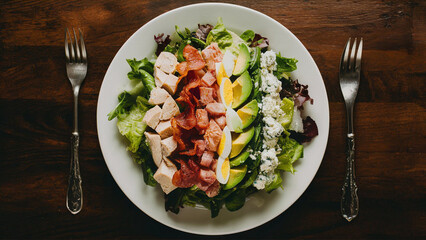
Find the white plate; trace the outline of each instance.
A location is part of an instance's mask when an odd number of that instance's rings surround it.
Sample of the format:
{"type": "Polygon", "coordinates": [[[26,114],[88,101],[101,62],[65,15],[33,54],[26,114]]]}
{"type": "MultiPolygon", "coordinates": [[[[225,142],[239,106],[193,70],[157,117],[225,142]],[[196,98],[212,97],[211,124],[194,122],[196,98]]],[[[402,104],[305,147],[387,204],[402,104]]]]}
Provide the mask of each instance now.
{"type": "Polygon", "coordinates": [[[244,231],[266,223],[283,212],[295,202],[306,189],[314,177],[321,163],[327,143],[329,128],[329,110],[326,90],[319,70],[311,56],[304,46],[289,30],[273,19],[261,13],[251,9],[236,5],[217,3],[202,3],[183,7],[170,11],[155,18],[143,26],[130,37],[117,53],[107,71],[100,90],[97,111],[97,121],[98,133],[101,149],[107,165],[113,177],[119,186],[129,199],[145,213],[159,222],[176,229],[186,232],[209,235],[229,234],[244,231]],[[284,190],[278,189],[271,194],[257,193],[250,197],[243,208],[235,212],[229,212],[225,208],[221,210],[218,217],[211,219],[209,210],[186,207],[177,215],[169,212],[165,212],[163,194],[159,187],[153,188],[145,185],[140,167],[132,161],[131,157],[126,150],[126,143],[117,131],[116,120],[108,121],[106,116],[117,104],[117,96],[130,83],[126,76],[130,68],[126,62],[126,58],[135,58],[139,59],[151,56],[157,47],[152,36],[159,33],[172,34],[176,24],[182,29],[187,27],[195,31],[198,23],[215,25],[218,17],[222,17],[226,27],[238,33],[250,29],[269,39],[271,48],[287,57],[295,57],[298,61],[298,69],[291,75],[304,84],[308,84],[310,96],[314,99],[314,105],[306,104],[305,111],[318,123],[319,135],[309,144],[305,146],[304,158],[299,160],[295,167],[297,171],[294,175],[288,173],[284,174],[284,190]]]}

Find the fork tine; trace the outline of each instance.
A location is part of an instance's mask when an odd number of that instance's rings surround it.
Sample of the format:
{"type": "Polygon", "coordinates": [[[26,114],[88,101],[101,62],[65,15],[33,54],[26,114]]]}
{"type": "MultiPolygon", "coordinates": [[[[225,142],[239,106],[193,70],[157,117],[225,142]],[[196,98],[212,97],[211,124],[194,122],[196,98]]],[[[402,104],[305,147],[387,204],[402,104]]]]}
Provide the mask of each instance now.
{"type": "Polygon", "coordinates": [[[355,70],[360,70],[361,66],[362,48],[363,50],[363,38],[361,38],[359,43],[358,50],[356,56],[356,61],[355,70]]]}
{"type": "Polygon", "coordinates": [[[346,45],[344,49],[341,57],[340,68],[341,70],[345,70],[347,68],[348,62],[349,51],[351,38],[349,38],[346,45]]]}
{"type": "Polygon", "coordinates": [[[80,54],[80,50],[78,42],[78,40],[74,27],[73,30],[75,43],[76,55],[76,62],[81,62],[80,54]]]}
{"type": "Polygon", "coordinates": [[[66,27],[65,34],[65,50],[66,62],[69,63],[70,61],[69,49],[68,42],[68,36],[67,32],[68,30],[66,27]]]}
{"type": "Polygon", "coordinates": [[[350,56],[349,65],[348,69],[350,70],[354,69],[355,65],[355,54],[356,50],[357,38],[355,38],[352,47],[350,56]]]}
{"type": "Polygon", "coordinates": [[[82,62],[85,63],[87,62],[87,57],[85,45],[82,32],[80,28],[78,28],[80,38],[81,46],[82,62]]]}
{"type": "Polygon", "coordinates": [[[75,54],[73,45],[73,41],[70,33],[68,29],[67,28],[67,32],[69,39],[70,43],[69,47],[70,45],[70,54],[71,52],[70,62],[74,62],[75,60],[75,54]]]}

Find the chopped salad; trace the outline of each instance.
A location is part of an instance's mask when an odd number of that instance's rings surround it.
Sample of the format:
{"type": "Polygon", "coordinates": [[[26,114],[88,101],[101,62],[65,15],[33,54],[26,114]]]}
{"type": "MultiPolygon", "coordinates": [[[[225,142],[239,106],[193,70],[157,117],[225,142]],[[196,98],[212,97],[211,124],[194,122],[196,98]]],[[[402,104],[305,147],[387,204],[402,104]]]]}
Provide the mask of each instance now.
{"type": "Polygon", "coordinates": [[[282,171],[295,172],[293,163],[303,156],[303,143],[308,142],[318,134],[318,129],[314,120],[310,117],[302,118],[303,105],[307,102],[314,104],[308,93],[308,87],[291,78],[291,72],[297,69],[297,59],[285,57],[269,48],[269,39],[250,30],[246,31],[239,35],[227,29],[220,18],[215,26],[199,24],[195,32],[186,28],[182,31],[176,26],[176,33],[171,36],[162,34],[153,37],[157,44],[154,59],[126,59],[131,69],[127,76],[134,85],[130,91],[123,91],[118,97],[118,105],[108,115],[109,120],[116,118],[118,130],[128,141],[128,149],[132,154],[134,159],[141,167],[145,183],[150,186],[159,185],[165,194],[165,209],[177,214],[183,206],[202,205],[211,210],[211,216],[216,217],[224,205],[230,211],[235,211],[244,206],[247,196],[259,191],[271,192],[283,186],[282,171]]]}

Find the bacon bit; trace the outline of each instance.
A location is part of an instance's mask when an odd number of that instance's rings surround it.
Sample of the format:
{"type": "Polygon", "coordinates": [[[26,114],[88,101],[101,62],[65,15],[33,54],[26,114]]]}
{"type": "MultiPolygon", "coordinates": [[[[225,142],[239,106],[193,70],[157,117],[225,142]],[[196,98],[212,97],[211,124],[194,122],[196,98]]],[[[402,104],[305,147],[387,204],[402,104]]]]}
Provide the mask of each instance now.
{"type": "Polygon", "coordinates": [[[180,163],[181,166],[179,170],[174,173],[172,180],[173,185],[174,185],[181,188],[187,188],[193,186],[197,181],[197,177],[198,175],[196,169],[192,169],[193,165],[190,160],[187,164],[184,160],[177,159],[176,161],[180,163]]]}
{"type": "Polygon", "coordinates": [[[185,110],[181,113],[179,115],[175,116],[176,121],[179,126],[184,129],[189,130],[196,126],[197,122],[197,120],[195,116],[195,107],[193,103],[191,102],[189,97],[186,93],[182,91],[180,94],[180,97],[175,100],[181,104],[185,104],[186,106],[185,110]]]}
{"type": "Polygon", "coordinates": [[[207,128],[209,124],[209,120],[207,111],[204,109],[197,109],[196,112],[197,123],[197,127],[200,129],[205,129],[207,128]]]}
{"type": "Polygon", "coordinates": [[[173,129],[173,138],[178,144],[178,150],[184,150],[186,148],[186,144],[185,143],[182,139],[181,137],[182,133],[181,129],[177,124],[177,122],[175,118],[173,117],[171,120],[171,125],[173,129]]]}
{"type": "Polygon", "coordinates": [[[206,144],[204,140],[191,140],[191,141],[194,145],[195,146],[191,149],[183,152],[178,153],[181,155],[192,156],[198,155],[196,156],[201,156],[205,150],[206,146],[206,144]]]}
{"type": "Polygon", "coordinates": [[[193,47],[188,44],[188,45],[185,46],[183,50],[183,56],[186,60],[188,62],[188,66],[187,69],[190,70],[199,70],[205,67],[205,62],[197,49],[193,47]]]}

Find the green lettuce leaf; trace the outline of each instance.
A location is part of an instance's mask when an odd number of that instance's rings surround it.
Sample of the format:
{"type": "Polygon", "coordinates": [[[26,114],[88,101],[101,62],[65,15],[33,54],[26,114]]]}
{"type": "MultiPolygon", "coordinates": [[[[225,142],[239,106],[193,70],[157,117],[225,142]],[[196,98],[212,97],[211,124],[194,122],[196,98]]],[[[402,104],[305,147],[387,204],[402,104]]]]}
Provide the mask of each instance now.
{"type": "Polygon", "coordinates": [[[134,153],[139,149],[139,146],[142,140],[143,134],[147,126],[142,120],[145,114],[149,108],[145,103],[145,99],[139,95],[136,100],[136,104],[133,104],[128,112],[125,113],[118,116],[117,126],[119,130],[119,132],[129,140],[130,144],[128,147],[128,150],[134,153]]]}
{"type": "Polygon", "coordinates": [[[240,37],[242,39],[245,41],[246,41],[246,43],[250,44],[253,40],[255,36],[255,35],[254,31],[251,30],[247,30],[241,34],[240,37]]]}
{"type": "Polygon", "coordinates": [[[130,108],[134,103],[135,102],[135,98],[130,94],[127,92],[125,91],[120,94],[119,93],[118,99],[119,103],[115,108],[115,109],[110,112],[107,116],[109,121],[120,115],[127,114],[130,108]]]}
{"type": "Polygon", "coordinates": [[[135,58],[133,59],[126,59],[132,70],[132,72],[136,72],[141,69],[146,71],[150,74],[152,75],[154,72],[154,64],[151,62],[146,58],[145,58],[141,60],[136,60],[135,58]]]}
{"type": "Polygon", "coordinates": [[[210,45],[213,42],[217,42],[220,49],[224,49],[232,45],[233,42],[232,35],[228,32],[223,24],[222,18],[219,18],[217,23],[215,27],[210,31],[206,39],[206,45],[210,45]]]}
{"type": "Polygon", "coordinates": [[[301,157],[303,157],[303,145],[300,144],[295,140],[291,138],[287,137],[280,137],[278,143],[280,146],[282,150],[280,154],[277,157],[279,161],[279,166],[278,164],[277,169],[287,171],[292,173],[296,172],[293,166],[293,163],[301,157]]]}
{"type": "Polygon", "coordinates": [[[298,61],[294,58],[290,58],[282,57],[280,53],[276,55],[277,69],[274,73],[277,77],[277,78],[281,79],[283,77],[288,77],[288,75],[287,73],[291,72],[297,69],[297,65],[296,65],[298,61]]]}
{"type": "Polygon", "coordinates": [[[265,191],[269,193],[276,189],[280,187],[282,188],[282,179],[281,174],[279,170],[275,170],[274,175],[274,180],[265,187],[265,191]]]}

